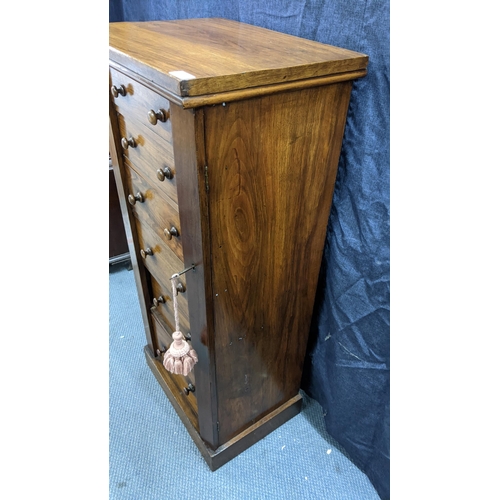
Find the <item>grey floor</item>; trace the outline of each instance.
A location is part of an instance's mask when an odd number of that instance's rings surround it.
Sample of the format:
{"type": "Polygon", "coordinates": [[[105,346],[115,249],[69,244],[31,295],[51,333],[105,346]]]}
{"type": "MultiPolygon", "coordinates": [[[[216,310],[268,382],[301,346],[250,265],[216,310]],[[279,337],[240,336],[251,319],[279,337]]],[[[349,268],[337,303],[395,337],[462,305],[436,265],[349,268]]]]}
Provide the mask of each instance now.
{"type": "Polygon", "coordinates": [[[143,352],[145,340],[133,274],[124,264],[110,266],[109,283],[109,327],[110,337],[109,382],[109,468],[110,500],[139,500],[190,499],[213,500],[309,499],[380,500],[368,478],[344,454],[325,430],[321,406],[304,394],[303,411],[265,438],[216,471],[211,472],[146,364],[143,352]]]}

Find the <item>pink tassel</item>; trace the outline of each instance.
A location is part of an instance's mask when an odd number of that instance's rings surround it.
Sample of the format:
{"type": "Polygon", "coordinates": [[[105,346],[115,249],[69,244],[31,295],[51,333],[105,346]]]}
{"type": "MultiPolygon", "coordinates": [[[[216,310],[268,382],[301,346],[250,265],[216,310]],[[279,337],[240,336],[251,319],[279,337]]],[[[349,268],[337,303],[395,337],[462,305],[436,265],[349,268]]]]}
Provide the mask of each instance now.
{"type": "Polygon", "coordinates": [[[183,374],[183,364],[181,360],[179,359],[175,359],[174,364],[174,368],[173,373],[179,375],[183,374]]]}
{"type": "Polygon", "coordinates": [[[188,357],[190,356],[185,356],[183,359],[183,375],[186,376],[188,375],[193,368],[195,363],[193,359],[194,358],[188,357]]]}
{"type": "Polygon", "coordinates": [[[173,294],[174,298],[173,302],[176,331],[174,331],[172,335],[173,341],[169,348],[164,355],[163,364],[166,370],[172,373],[186,376],[190,373],[194,366],[198,361],[198,357],[196,353],[187,342],[180,330],[177,299],[177,293],[176,282],[178,275],[173,275],[172,278],[173,294]]]}
{"type": "Polygon", "coordinates": [[[174,359],[170,353],[166,353],[164,357],[163,365],[169,372],[173,372],[174,366],[174,359]]]}

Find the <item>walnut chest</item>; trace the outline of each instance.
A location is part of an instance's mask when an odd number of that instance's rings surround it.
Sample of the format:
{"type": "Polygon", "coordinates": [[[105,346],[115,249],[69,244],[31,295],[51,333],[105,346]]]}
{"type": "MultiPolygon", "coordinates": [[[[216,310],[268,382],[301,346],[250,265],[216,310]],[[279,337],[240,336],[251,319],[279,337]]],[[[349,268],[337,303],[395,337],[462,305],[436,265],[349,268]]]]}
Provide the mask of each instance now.
{"type": "Polygon", "coordinates": [[[212,470],[216,469],[301,411],[300,384],[338,161],[353,79],[366,75],[367,55],[224,19],[185,20],[110,24],[109,70],[110,100],[110,149],[144,323],[146,361],[212,470]],[[198,355],[198,362],[187,376],[172,374],[163,367],[163,356],[172,341],[175,324],[171,275],[187,269],[177,284],[178,325],[198,355]]]}

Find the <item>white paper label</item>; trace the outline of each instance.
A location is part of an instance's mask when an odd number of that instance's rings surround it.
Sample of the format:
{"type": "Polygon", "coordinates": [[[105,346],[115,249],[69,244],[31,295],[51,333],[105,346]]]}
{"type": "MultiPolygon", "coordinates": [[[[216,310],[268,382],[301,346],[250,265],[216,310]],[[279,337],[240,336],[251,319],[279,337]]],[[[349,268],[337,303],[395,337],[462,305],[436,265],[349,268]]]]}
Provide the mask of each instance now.
{"type": "Polygon", "coordinates": [[[178,71],[173,71],[169,72],[169,76],[170,75],[177,79],[182,80],[186,80],[195,79],[196,77],[184,71],[180,70],[178,71]]]}

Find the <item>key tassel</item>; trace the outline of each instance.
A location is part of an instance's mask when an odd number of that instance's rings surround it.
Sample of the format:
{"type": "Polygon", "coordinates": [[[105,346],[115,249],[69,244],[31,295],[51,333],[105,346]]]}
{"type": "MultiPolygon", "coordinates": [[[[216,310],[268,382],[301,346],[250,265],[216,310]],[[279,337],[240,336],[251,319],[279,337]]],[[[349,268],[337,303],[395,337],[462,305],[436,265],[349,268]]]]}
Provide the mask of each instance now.
{"type": "Polygon", "coordinates": [[[191,371],[198,360],[197,354],[188,343],[180,330],[177,296],[178,291],[176,287],[178,275],[174,274],[171,279],[172,281],[174,314],[176,331],[172,335],[173,341],[169,348],[164,354],[163,365],[167,371],[175,374],[187,376],[191,371]]]}

